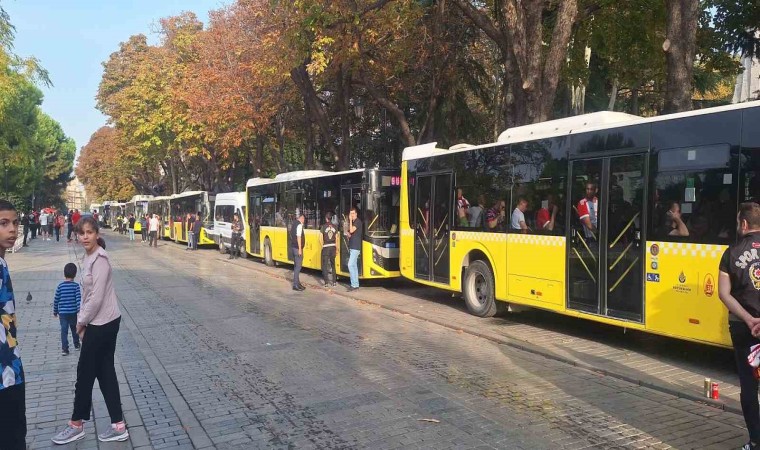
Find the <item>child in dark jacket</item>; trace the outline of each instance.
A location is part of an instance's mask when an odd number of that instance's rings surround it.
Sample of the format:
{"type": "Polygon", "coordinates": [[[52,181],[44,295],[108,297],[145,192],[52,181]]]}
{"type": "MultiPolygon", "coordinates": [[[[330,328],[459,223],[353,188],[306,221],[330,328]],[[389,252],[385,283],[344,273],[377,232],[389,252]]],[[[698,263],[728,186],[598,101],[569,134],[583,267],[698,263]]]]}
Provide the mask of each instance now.
{"type": "Polygon", "coordinates": [[[59,284],[56,290],[54,299],[53,310],[54,316],[59,318],[61,329],[62,355],[69,355],[68,331],[71,330],[73,340],[75,349],[80,350],[80,340],[76,331],[77,315],[80,309],[81,299],[81,293],[79,284],[74,281],[77,271],[77,266],[72,263],[68,263],[64,268],[64,272],[65,280],[59,284]]]}

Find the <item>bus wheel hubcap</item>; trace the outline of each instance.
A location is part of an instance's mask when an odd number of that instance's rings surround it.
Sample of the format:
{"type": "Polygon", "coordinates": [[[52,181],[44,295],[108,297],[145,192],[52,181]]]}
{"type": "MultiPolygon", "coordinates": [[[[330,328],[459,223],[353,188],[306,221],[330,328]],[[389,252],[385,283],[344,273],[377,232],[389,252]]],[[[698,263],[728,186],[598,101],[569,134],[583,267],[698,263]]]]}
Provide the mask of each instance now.
{"type": "Polygon", "coordinates": [[[484,304],[488,296],[488,291],[486,283],[484,277],[480,274],[475,275],[474,284],[475,296],[479,304],[484,304]]]}

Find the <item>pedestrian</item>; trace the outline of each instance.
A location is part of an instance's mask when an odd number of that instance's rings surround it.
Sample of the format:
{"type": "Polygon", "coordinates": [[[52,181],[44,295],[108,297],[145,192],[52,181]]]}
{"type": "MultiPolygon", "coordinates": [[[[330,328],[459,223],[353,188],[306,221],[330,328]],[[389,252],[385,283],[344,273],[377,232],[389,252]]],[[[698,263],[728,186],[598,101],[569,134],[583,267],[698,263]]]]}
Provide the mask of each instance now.
{"type": "Polygon", "coordinates": [[[53,236],[53,232],[55,221],[55,217],[52,211],[52,209],[48,214],[48,228],[47,232],[48,236],[48,240],[52,240],[53,236]]]}
{"type": "Polygon", "coordinates": [[[719,297],[729,310],[729,329],[735,354],[741,391],[740,397],[743,414],[749,435],[750,442],[742,448],[752,450],[760,448],[760,405],[758,401],[758,381],[755,377],[753,368],[747,363],[752,345],[760,344],[760,299],[757,273],[760,271],[760,259],[757,255],[757,250],[760,246],[760,205],[754,202],[745,202],[740,205],[737,217],[737,229],[740,239],[737,243],[730,245],[724,252],[720,261],[718,287],[719,297]]]}
{"type": "Polygon", "coordinates": [[[157,247],[158,234],[159,226],[159,222],[158,218],[155,213],[149,221],[149,233],[150,239],[149,246],[157,247]]]}
{"type": "Polygon", "coordinates": [[[59,212],[57,212],[55,218],[55,226],[54,230],[55,232],[56,242],[60,241],[61,228],[65,225],[65,219],[63,215],[59,212]]]}
{"type": "Polygon", "coordinates": [[[236,212],[233,216],[233,221],[231,225],[231,233],[230,254],[229,259],[231,259],[239,257],[241,252],[240,248],[241,238],[242,224],[239,216],[236,212]]]}
{"type": "Polygon", "coordinates": [[[194,222],[190,213],[187,213],[184,223],[186,231],[187,239],[187,246],[185,250],[192,250],[193,246],[193,236],[194,238],[193,224],[194,222]]]}
{"type": "Polygon", "coordinates": [[[143,244],[147,241],[148,231],[148,216],[149,215],[145,214],[140,217],[141,232],[141,238],[143,244]]]}
{"type": "Polygon", "coordinates": [[[197,250],[199,243],[202,231],[202,217],[200,212],[197,212],[194,218],[193,227],[193,250],[197,250]]]}
{"type": "Polygon", "coordinates": [[[302,291],[306,289],[300,282],[300,273],[303,261],[303,250],[305,246],[305,236],[303,226],[305,219],[303,212],[298,212],[296,219],[290,227],[289,234],[290,247],[294,264],[293,280],[292,289],[296,291],[302,291]]]}
{"type": "Polygon", "coordinates": [[[349,217],[348,233],[349,235],[349,255],[348,266],[350,278],[350,286],[348,289],[349,292],[359,289],[359,276],[358,263],[361,252],[363,233],[362,222],[358,217],[358,209],[354,207],[350,210],[349,217]]]}
{"type": "Polygon", "coordinates": [[[19,221],[16,209],[8,200],[0,200],[0,323],[3,339],[0,339],[0,370],[2,374],[2,380],[0,386],[0,448],[10,450],[22,450],[26,448],[25,442],[27,430],[25,412],[25,394],[24,373],[20,357],[15,310],[16,304],[8,266],[4,258],[7,249],[12,248],[17,237],[19,221]]]}
{"type": "Polygon", "coordinates": [[[30,220],[31,238],[32,240],[36,239],[37,235],[38,215],[36,211],[37,210],[32,209],[30,213],[30,220]]]}
{"type": "Polygon", "coordinates": [[[23,227],[22,233],[23,231],[23,246],[26,247],[28,246],[27,242],[27,238],[29,234],[30,230],[30,213],[26,213],[22,215],[21,223],[23,227]]]}
{"type": "Polygon", "coordinates": [[[53,310],[54,317],[59,317],[61,335],[62,355],[65,356],[69,355],[68,334],[69,330],[71,330],[74,347],[78,351],[80,348],[80,340],[76,331],[77,319],[81,303],[81,296],[80,285],[74,279],[77,273],[77,266],[73,263],[67,263],[64,268],[64,280],[57,286],[54,297],[53,310]]]}
{"type": "Polygon", "coordinates": [[[325,216],[325,222],[320,230],[320,241],[322,246],[321,255],[321,265],[322,269],[324,286],[336,286],[336,271],[335,266],[337,229],[332,221],[333,216],[333,212],[327,212],[325,216]],[[332,279],[330,279],[330,273],[332,273],[332,279]]]}
{"type": "Polygon", "coordinates": [[[78,243],[78,233],[76,233],[76,227],[78,223],[81,218],[81,214],[78,209],[74,209],[74,211],[72,217],[72,231],[74,236],[74,240],[78,243]]]}
{"type": "Polygon", "coordinates": [[[135,241],[135,226],[136,220],[133,214],[130,214],[129,217],[127,227],[128,225],[129,239],[131,241],[135,241]]]}
{"type": "Polygon", "coordinates": [[[82,264],[82,304],[77,320],[76,331],[80,335],[82,347],[78,364],[73,412],[70,420],[64,429],[53,437],[52,441],[57,444],[64,444],[84,438],[84,420],[89,420],[92,407],[92,391],[96,378],[104,398],[111,421],[111,427],[97,437],[101,442],[124,441],[128,439],[129,434],[124,421],[120,398],[120,391],[114,363],[114,357],[121,316],[112,278],[112,270],[104,241],[99,235],[99,227],[96,220],[92,216],[81,218],[76,229],[85,252],[82,264]]]}
{"type": "Polygon", "coordinates": [[[47,235],[48,227],[48,214],[43,211],[40,215],[39,220],[41,236],[41,239],[44,241],[48,240],[48,233],[47,235]]]}
{"type": "Polygon", "coordinates": [[[72,241],[71,236],[73,232],[73,212],[74,211],[70,210],[67,213],[66,217],[67,229],[67,242],[71,242],[72,241]]]}

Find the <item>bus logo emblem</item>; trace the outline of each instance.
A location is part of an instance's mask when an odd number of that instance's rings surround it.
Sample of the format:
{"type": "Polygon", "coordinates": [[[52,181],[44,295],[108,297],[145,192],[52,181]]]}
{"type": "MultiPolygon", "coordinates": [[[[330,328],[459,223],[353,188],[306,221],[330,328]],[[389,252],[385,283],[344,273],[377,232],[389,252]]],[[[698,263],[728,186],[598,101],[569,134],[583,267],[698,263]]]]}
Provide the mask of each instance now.
{"type": "Polygon", "coordinates": [[[681,271],[678,278],[679,282],[683,284],[684,283],[686,282],[686,277],[683,271],[681,271]]]}
{"type": "Polygon", "coordinates": [[[714,293],[715,286],[714,284],[714,280],[711,274],[707,274],[705,277],[704,288],[704,292],[705,296],[710,297],[712,297],[714,293]]]}
{"type": "Polygon", "coordinates": [[[650,248],[650,252],[652,256],[657,256],[659,253],[659,246],[656,244],[652,244],[652,245],[650,248]]]}

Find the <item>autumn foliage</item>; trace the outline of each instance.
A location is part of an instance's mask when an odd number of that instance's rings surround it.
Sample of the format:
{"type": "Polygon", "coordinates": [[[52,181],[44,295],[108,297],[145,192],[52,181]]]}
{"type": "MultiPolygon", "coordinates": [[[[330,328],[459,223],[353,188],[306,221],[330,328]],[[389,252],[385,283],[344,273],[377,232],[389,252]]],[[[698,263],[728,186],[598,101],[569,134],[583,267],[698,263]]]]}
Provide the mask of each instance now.
{"type": "MultiPolygon", "coordinates": [[[[151,45],[145,35],[130,36],[106,62],[97,97],[99,109],[109,117],[111,127],[95,133],[77,172],[99,196],[124,199],[131,191],[124,183],[145,194],[169,194],[191,189],[222,191],[242,189],[247,178],[304,168],[341,169],[364,166],[398,166],[403,147],[435,141],[442,145],[490,142],[507,127],[583,112],[586,97],[594,110],[609,107],[638,114],[659,112],[667,103],[666,74],[674,71],[660,48],[669,16],[662,1],[589,2],[577,0],[544,2],[437,0],[240,0],[211,12],[205,25],[192,12],[162,19],[158,27],[159,44],[151,45]]],[[[715,71],[714,41],[693,51],[708,71],[715,71]]],[[[718,83],[736,73],[730,63],[722,65],[718,83]]]]}

